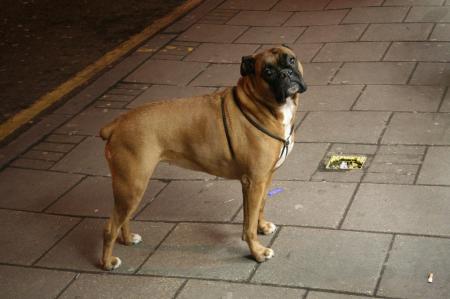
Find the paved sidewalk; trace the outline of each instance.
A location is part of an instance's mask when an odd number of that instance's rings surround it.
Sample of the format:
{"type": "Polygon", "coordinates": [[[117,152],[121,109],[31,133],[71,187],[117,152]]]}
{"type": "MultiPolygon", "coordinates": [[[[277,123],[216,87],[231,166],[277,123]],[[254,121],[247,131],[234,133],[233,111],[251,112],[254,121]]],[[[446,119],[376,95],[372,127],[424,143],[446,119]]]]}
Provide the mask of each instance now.
{"type": "Polygon", "coordinates": [[[450,90],[450,0],[206,0],[202,5],[155,37],[52,113],[48,115],[0,151],[0,294],[1,298],[292,298],[316,299],[371,298],[450,298],[450,90]],[[98,136],[100,126],[129,109],[157,99],[210,93],[222,87],[234,85],[238,78],[240,57],[281,42],[289,44],[303,61],[308,92],[302,95],[295,149],[275,177],[274,186],[284,190],[267,200],[267,217],[281,227],[275,235],[260,238],[275,250],[276,257],[260,265],[250,258],[246,244],[240,240],[242,216],[242,200],[239,183],[162,164],[158,167],[132,224],[134,230],[143,236],[144,242],[134,247],[116,246],[115,251],[124,261],[116,273],[106,273],[98,268],[102,240],[101,232],[113,202],[109,172],[103,156],[103,143],[98,136]],[[333,172],[323,170],[323,161],[333,153],[361,154],[369,158],[364,170],[333,172]],[[434,273],[434,282],[427,283],[427,274],[434,273]]]}

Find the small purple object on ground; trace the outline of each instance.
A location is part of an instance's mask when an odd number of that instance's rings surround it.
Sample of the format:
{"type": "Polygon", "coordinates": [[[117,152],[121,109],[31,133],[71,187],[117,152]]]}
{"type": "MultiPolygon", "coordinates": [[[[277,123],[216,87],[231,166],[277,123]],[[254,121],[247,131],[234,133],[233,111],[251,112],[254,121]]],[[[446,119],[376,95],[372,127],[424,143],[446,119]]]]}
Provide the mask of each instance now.
{"type": "Polygon", "coordinates": [[[284,191],[284,189],[279,187],[275,188],[271,190],[268,192],[268,196],[271,197],[275,195],[284,191]]]}

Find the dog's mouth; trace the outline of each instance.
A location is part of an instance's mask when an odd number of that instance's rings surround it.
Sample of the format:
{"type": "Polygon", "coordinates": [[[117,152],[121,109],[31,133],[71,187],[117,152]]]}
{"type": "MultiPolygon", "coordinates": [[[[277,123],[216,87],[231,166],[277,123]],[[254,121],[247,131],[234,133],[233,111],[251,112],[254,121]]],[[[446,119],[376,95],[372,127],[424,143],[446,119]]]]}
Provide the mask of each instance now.
{"type": "Polygon", "coordinates": [[[287,90],[288,95],[291,96],[295,95],[298,91],[299,93],[300,88],[300,84],[296,83],[298,82],[293,82],[289,88],[287,90]]]}

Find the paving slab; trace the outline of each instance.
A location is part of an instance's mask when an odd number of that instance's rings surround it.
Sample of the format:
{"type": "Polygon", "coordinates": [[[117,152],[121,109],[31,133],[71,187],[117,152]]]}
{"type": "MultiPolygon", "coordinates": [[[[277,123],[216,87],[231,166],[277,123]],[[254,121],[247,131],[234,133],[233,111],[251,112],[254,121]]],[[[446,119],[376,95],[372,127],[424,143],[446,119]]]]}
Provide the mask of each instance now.
{"type": "Polygon", "coordinates": [[[393,23],[391,24],[371,24],[367,30],[362,37],[361,40],[368,41],[426,41],[433,27],[433,23],[393,23]]]}
{"type": "Polygon", "coordinates": [[[379,289],[377,294],[381,296],[399,297],[406,298],[447,298],[450,291],[450,284],[448,284],[450,277],[450,262],[448,258],[448,253],[450,249],[450,240],[446,239],[442,239],[408,236],[401,235],[396,237],[386,265],[379,289]],[[432,283],[427,283],[427,277],[429,272],[433,272],[434,278],[432,283]]]}
{"type": "Polygon", "coordinates": [[[301,1],[293,0],[282,0],[277,3],[277,5],[273,7],[273,10],[290,11],[301,11],[322,10],[326,6],[329,1],[330,0],[305,0],[301,1]]]}
{"type": "Polygon", "coordinates": [[[181,61],[161,60],[155,60],[151,59],[146,62],[125,79],[125,81],[147,83],[171,85],[186,85],[198,74],[207,67],[207,63],[181,61]]]}
{"type": "Polygon", "coordinates": [[[433,41],[450,41],[450,24],[442,23],[444,24],[436,24],[432,34],[431,33],[430,40],[433,41]]]}
{"type": "Polygon", "coordinates": [[[240,44],[223,44],[203,43],[198,47],[183,60],[188,61],[194,61],[216,63],[240,63],[242,56],[252,55],[259,46],[260,45],[240,44]]]}
{"type": "Polygon", "coordinates": [[[305,295],[305,290],[288,288],[277,287],[257,285],[209,281],[189,280],[177,298],[184,299],[196,298],[198,299],[221,298],[276,298],[297,299],[305,295]]]}
{"type": "Polygon", "coordinates": [[[250,2],[247,0],[227,0],[219,7],[222,9],[228,9],[249,10],[268,10],[272,8],[278,1],[279,0],[263,0],[256,2],[250,2]]]}
{"type": "Polygon", "coordinates": [[[247,30],[247,26],[230,25],[210,24],[195,24],[185,32],[178,36],[177,40],[184,41],[207,42],[230,43],[247,30]]]}
{"type": "Polygon", "coordinates": [[[446,6],[441,7],[412,7],[405,21],[408,22],[450,22],[450,7],[446,6]]]}
{"type": "Polygon", "coordinates": [[[72,173],[80,173],[94,175],[110,176],[110,174],[106,159],[104,156],[104,149],[105,143],[100,137],[88,137],[78,145],[51,169],[54,170],[72,173]]]}
{"type": "Polygon", "coordinates": [[[364,184],[360,186],[342,227],[349,229],[417,234],[450,236],[450,220],[448,216],[450,212],[450,188],[443,187],[418,186],[379,184],[364,184]]]}
{"type": "Polygon", "coordinates": [[[326,62],[322,63],[303,63],[304,75],[304,79],[308,85],[327,85],[331,80],[340,67],[341,63],[331,62],[326,62]]]}
{"type": "Polygon", "coordinates": [[[93,299],[100,298],[126,298],[131,296],[134,298],[173,298],[177,291],[184,282],[180,279],[149,277],[109,275],[81,274],[59,298],[89,298],[93,299]]]}
{"type": "MultiPolygon", "coordinates": [[[[211,279],[218,279],[234,281],[242,281],[248,279],[256,264],[256,262],[250,257],[248,248],[246,243],[241,240],[242,232],[242,225],[218,224],[180,223],[165,240],[155,253],[152,255],[139,271],[140,274],[147,274],[169,276],[191,277],[211,279]]],[[[259,238],[263,244],[267,244],[271,237],[265,236],[260,236],[259,238]]]]}
{"type": "Polygon", "coordinates": [[[446,96],[444,98],[441,106],[439,110],[441,112],[450,112],[450,92],[447,90],[446,96]]]}
{"type": "Polygon", "coordinates": [[[76,184],[82,179],[82,175],[69,174],[27,169],[7,168],[0,173],[0,207],[13,209],[33,211],[41,211],[57,199],[76,184]]]}
{"type": "Polygon", "coordinates": [[[329,9],[336,9],[345,8],[360,7],[375,6],[379,6],[384,2],[381,0],[332,0],[328,5],[326,8],[329,9]]]}
{"type": "Polygon", "coordinates": [[[299,43],[322,42],[336,42],[355,41],[359,39],[364,30],[368,26],[365,24],[348,24],[346,25],[331,25],[311,26],[303,33],[299,39],[299,43]]]}
{"type": "Polygon", "coordinates": [[[317,112],[310,112],[300,126],[298,133],[295,137],[297,141],[308,142],[334,142],[357,143],[376,143],[388,119],[390,113],[384,112],[358,112],[354,111],[350,112],[344,111],[319,111],[317,112]]]}
{"type": "Polygon", "coordinates": [[[46,151],[50,152],[61,153],[66,153],[73,149],[74,145],[68,144],[62,144],[47,142],[41,142],[31,148],[34,150],[46,151]]]}
{"type": "Polygon", "coordinates": [[[36,150],[29,150],[20,157],[31,159],[50,161],[54,162],[59,160],[65,154],[61,153],[44,151],[36,150]]]}
{"type": "Polygon", "coordinates": [[[442,0],[386,0],[383,5],[386,6],[440,6],[442,5],[444,1],[442,0]]]}
{"type": "Polygon", "coordinates": [[[306,93],[302,94],[300,98],[300,106],[299,104],[300,111],[329,111],[350,110],[351,107],[356,100],[364,85],[329,85],[327,86],[310,86],[306,93]]]}
{"type": "Polygon", "coordinates": [[[16,211],[0,210],[0,225],[1,223],[0,239],[3,240],[0,250],[0,262],[4,263],[26,265],[30,265],[46,252],[49,249],[68,231],[79,222],[78,218],[65,217],[16,211]]]}
{"type": "Polygon", "coordinates": [[[310,62],[312,59],[320,49],[323,45],[320,43],[298,43],[296,44],[288,44],[288,45],[294,52],[297,56],[298,60],[303,64],[303,63],[310,62]]]}
{"type": "Polygon", "coordinates": [[[342,22],[345,23],[387,23],[402,22],[407,13],[409,8],[407,7],[357,7],[352,9],[342,22]]]}
{"type": "MultiPolygon", "coordinates": [[[[90,176],[86,178],[78,185],[63,196],[46,210],[46,212],[69,215],[95,217],[110,217],[113,209],[114,201],[111,178],[90,176]]],[[[166,183],[156,180],[151,180],[149,185],[136,212],[137,213],[146,205],[151,202],[154,198],[166,185],[166,183]]]]}
{"type": "Polygon", "coordinates": [[[240,64],[212,64],[189,84],[192,86],[221,87],[228,86],[235,86],[237,82],[240,77],[240,64]]]}
{"type": "Polygon", "coordinates": [[[406,111],[429,112],[436,112],[439,106],[444,92],[444,88],[433,86],[418,86],[396,85],[369,85],[363,92],[354,107],[354,110],[368,110],[391,111],[406,111]]]}
{"type": "Polygon", "coordinates": [[[288,20],[284,25],[287,26],[301,26],[324,25],[330,25],[339,24],[348,12],[348,10],[331,10],[329,11],[320,11],[298,12],[294,13],[288,20]]]}
{"type": "Polygon", "coordinates": [[[242,204],[242,189],[241,184],[237,181],[219,180],[221,181],[173,181],[160,193],[156,199],[147,206],[136,219],[142,220],[165,221],[210,221],[223,222],[230,221],[242,204]]]}
{"type": "Polygon", "coordinates": [[[450,176],[450,147],[429,147],[419,175],[417,181],[418,184],[441,185],[450,185],[450,181],[448,179],[450,176]]]}
{"type": "Polygon", "coordinates": [[[433,85],[450,86],[450,63],[426,62],[419,62],[419,63],[410,81],[410,84],[417,85],[433,85]]]}
{"type": "Polygon", "coordinates": [[[389,43],[385,42],[348,42],[344,43],[327,43],[314,58],[313,62],[347,61],[379,61],[382,57],[389,45],[389,43]]]}
{"type": "Polygon", "coordinates": [[[333,80],[333,83],[338,84],[403,84],[407,83],[409,77],[414,67],[414,62],[347,62],[342,67],[336,76],[333,80]]]}
{"type": "Polygon", "coordinates": [[[248,30],[236,40],[236,43],[242,43],[265,44],[273,44],[275,43],[280,44],[287,43],[291,43],[295,42],[300,35],[306,29],[303,27],[253,27],[248,30]]]}
{"type": "Polygon", "coordinates": [[[291,12],[273,11],[267,11],[245,10],[241,11],[230,20],[226,24],[235,25],[263,26],[281,26],[292,14],[291,12]]]}
{"type": "Polygon", "coordinates": [[[433,145],[446,145],[450,144],[450,137],[448,133],[448,128],[450,125],[450,121],[449,114],[445,113],[413,113],[395,112],[380,143],[387,144],[410,144],[433,145]]]}
{"type": "Polygon", "coordinates": [[[276,170],[274,176],[273,180],[309,180],[311,176],[316,170],[328,147],[328,143],[296,143],[293,150],[289,155],[287,162],[283,164],[280,168],[276,170]]]}
{"type": "Polygon", "coordinates": [[[10,166],[15,167],[28,169],[41,170],[47,170],[51,168],[54,164],[54,162],[42,160],[38,160],[23,158],[18,158],[11,162],[10,166]]]}
{"type": "MultiPolygon", "coordinates": [[[[103,219],[92,219],[86,218],[79,225],[45,255],[36,265],[40,266],[63,269],[86,271],[104,272],[100,267],[103,239],[103,231],[106,221],[103,219]]],[[[132,246],[127,246],[117,243],[114,248],[114,255],[120,257],[123,263],[121,267],[115,270],[115,272],[124,273],[133,273],[145,260],[149,255],[158,245],[167,234],[173,226],[173,224],[156,222],[152,223],[138,222],[131,222],[130,225],[132,231],[141,235],[144,241],[139,244],[132,246]]]]}
{"type": "Polygon", "coordinates": [[[329,230],[309,229],[303,228],[283,227],[273,246],[276,258],[267,263],[261,264],[252,280],[253,282],[277,284],[301,287],[305,287],[354,292],[365,294],[372,294],[391,240],[391,235],[329,230]]]}
{"type": "Polygon", "coordinates": [[[85,136],[76,135],[70,134],[49,134],[44,141],[49,142],[67,144],[77,144],[84,140],[85,138],[85,136]]]}
{"type": "Polygon", "coordinates": [[[450,61],[450,43],[436,42],[394,42],[389,49],[384,59],[386,61],[425,61],[442,62],[446,62],[450,61]]]}
{"type": "Polygon", "coordinates": [[[59,271],[36,269],[25,267],[20,267],[1,265],[0,268],[0,286],[2,298],[56,298],[59,294],[70,282],[74,278],[76,274],[74,273],[59,271]]]}
{"type": "Polygon", "coordinates": [[[309,292],[307,297],[305,298],[308,299],[367,299],[372,297],[361,296],[344,294],[340,293],[327,293],[315,291],[311,291],[313,292],[309,292]]]}
{"type": "Polygon", "coordinates": [[[126,112],[128,110],[119,109],[97,108],[92,108],[83,111],[75,117],[55,131],[55,133],[62,134],[73,134],[82,135],[99,136],[100,129],[104,126],[109,123],[120,115],[126,112]]]}
{"type": "MultiPolygon", "coordinates": [[[[305,182],[281,181],[275,181],[269,189],[282,188],[282,192],[267,198],[265,210],[265,215],[266,219],[278,225],[291,225],[320,227],[337,228],[356,187],[356,184],[350,183],[305,182]]],[[[235,219],[239,222],[243,223],[243,214],[242,210],[235,219]]]]}

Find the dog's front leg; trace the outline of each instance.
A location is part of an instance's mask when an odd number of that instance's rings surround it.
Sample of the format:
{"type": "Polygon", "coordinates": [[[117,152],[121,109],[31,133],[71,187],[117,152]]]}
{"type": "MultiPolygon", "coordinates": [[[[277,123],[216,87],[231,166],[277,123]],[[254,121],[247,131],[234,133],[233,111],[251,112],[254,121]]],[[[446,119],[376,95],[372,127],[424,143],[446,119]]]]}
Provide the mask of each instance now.
{"type": "Polygon", "coordinates": [[[267,180],[261,180],[253,179],[245,175],[244,175],[241,180],[243,192],[244,206],[244,228],[243,236],[248,245],[252,255],[258,262],[263,262],[266,260],[271,258],[274,254],[273,249],[267,248],[260,244],[257,238],[258,220],[263,199],[265,195],[267,180]]]}
{"type": "Polygon", "coordinates": [[[266,182],[265,189],[262,200],[259,214],[258,225],[258,232],[267,235],[271,234],[276,231],[277,228],[275,224],[271,222],[265,220],[264,214],[264,210],[267,197],[268,189],[269,189],[272,182],[272,174],[271,174],[266,182]]]}

